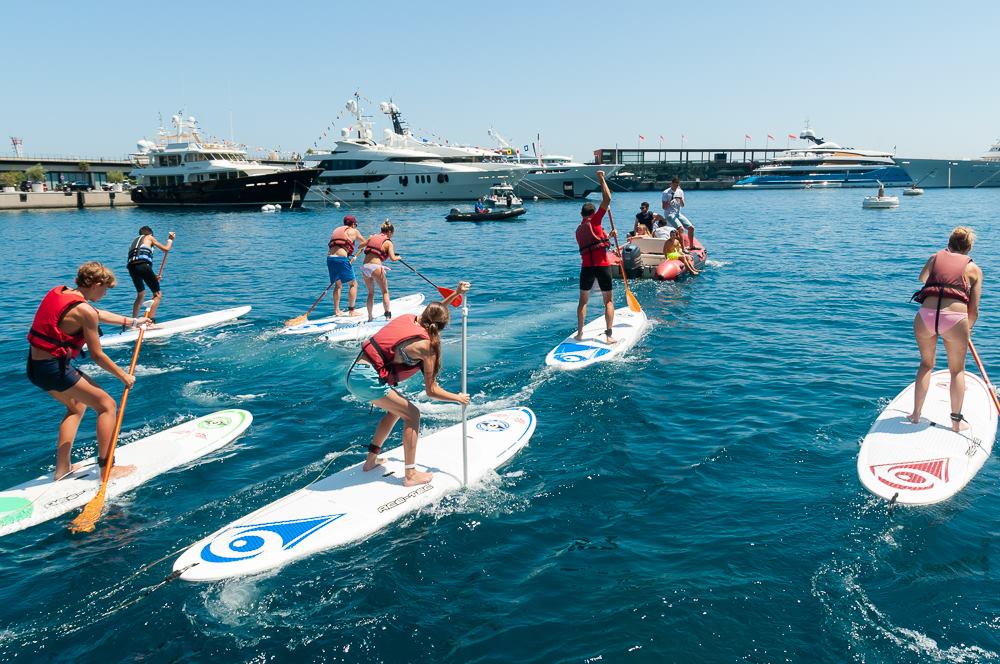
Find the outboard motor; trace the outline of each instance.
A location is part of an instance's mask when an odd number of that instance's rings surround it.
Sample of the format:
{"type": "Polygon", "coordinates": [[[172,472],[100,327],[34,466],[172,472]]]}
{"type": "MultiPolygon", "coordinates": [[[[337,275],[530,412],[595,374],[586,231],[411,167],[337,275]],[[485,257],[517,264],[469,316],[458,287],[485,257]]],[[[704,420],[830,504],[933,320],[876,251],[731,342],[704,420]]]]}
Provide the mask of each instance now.
{"type": "Polygon", "coordinates": [[[632,275],[642,271],[641,251],[639,247],[631,243],[627,243],[622,249],[621,255],[624,269],[628,275],[632,275]]]}

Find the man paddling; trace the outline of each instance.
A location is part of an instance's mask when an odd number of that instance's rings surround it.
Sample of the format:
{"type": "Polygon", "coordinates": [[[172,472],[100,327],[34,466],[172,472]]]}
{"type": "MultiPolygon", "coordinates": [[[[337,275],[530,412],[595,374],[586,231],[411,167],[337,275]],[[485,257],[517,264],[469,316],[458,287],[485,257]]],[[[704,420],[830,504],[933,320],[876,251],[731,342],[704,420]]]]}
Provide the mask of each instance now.
{"type": "Polygon", "coordinates": [[[358,287],[356,277],[351,261],[354,254],[356,242],[365,242],[365,237],[357,230],[358,222],[355,216],[348,214],[343,219],[343,225],[334,230],[328,243],[329,253],[327,259],[327,265],[331,283],[335,284],[333,293],[334,309],[334,316],[340,316],[344,315],[340,308],[341,288],[343,282],[348,283],[348,316],[360,316],[355,307],[358,287]]]}
{"type": "MultiPolygon", "coordinates": [[[[115,275],[99,262],[87,262],[79,268],[74,289],[58,286],[50,290],[39,306],[27,337],[30,347],[27,363],[27,375],[30,381],[66,407],[59,429],[54,480],[60,480],[75,469],[71,465],[71,450],[80,422],[89,406],[97,415],[98,465],[103,469],[111,461],[107,458],[116,419],[116,402],[88,376],[73,366],[70,361],[79,356],[86,344],[94,362],[131,388],[136,378],[120,368],[102,350],[99,338],[99,322],[125,326],[138,326],[150,322],[146,317],[132,318],[95,308],[87,302],[98,302],[116,283],[115,275]]],[[[135,466],[122,466],[111,469],[111,478],[131,473],[135,466]]]]}
{"type": "Polygon", "coordinates": [[[582,263],[579,280],[579,297],[577,310],[578,328],[576,339],[582,340],[590,291],[596,279],[599,285],[604,303],[606,327],[605,334],[607,344],[617,343],[612,334],[614,311],[611,265],[608,255],[610,245],[609,236],[602,227],[602,220],[610,205],[611,195],[605,177],[604,171],[597,171],[597,178],[602,190],[602,200],[596,212],[593,203],[587,202],[581,208],[582,219],[576,231],[576,238],[581,255],[582,263]]]}
{"type": "Polygon", "coordinates": [[[132,311],[133,318],[137,317],[144,300],[145,292],[144,283],[149,286],[153,294],[153,301],[149,313],[150,320],[155,318],[155,314],[162,298],[162,293],[157,275],[153,269],[153,246],[166,253],[170,251],[175,234],[172,230],[168,235],[168,241],[165,245],[161,243],[154,237],[152,229],[144,224],[139,230],[139,235],[132,242],[128,251],[127,268],[137,292],[132,311]]]}

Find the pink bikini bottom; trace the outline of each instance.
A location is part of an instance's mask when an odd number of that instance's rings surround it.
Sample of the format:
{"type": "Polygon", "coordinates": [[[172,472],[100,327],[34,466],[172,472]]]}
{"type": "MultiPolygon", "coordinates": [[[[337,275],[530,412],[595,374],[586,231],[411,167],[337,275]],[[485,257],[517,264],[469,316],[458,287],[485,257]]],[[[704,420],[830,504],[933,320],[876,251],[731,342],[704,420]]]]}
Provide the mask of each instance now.
{"type": "Polygon", "coordinates": [[[968,318],[967,312],[961,312],[944,310],[938,311],[935,309],[921,307],[918,311],[918,315],[923,322],[927,330],[936,334],[943,334],[960,322],[968,318]]]}

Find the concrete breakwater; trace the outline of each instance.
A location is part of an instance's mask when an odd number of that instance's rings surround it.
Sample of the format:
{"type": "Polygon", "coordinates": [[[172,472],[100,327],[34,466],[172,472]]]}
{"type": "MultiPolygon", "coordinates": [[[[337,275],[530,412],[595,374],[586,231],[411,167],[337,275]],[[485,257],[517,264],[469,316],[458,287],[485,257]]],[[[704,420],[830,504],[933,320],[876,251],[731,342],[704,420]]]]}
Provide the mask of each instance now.
{"type": "Polygon", "coordinates": [[[0,211],[16,210],[61,209],[70,208],[115,207],[130,207],[134,205],[128,192],[105,191],[78,191],[60,192],[24,192],[0,193],[0,211]]]}

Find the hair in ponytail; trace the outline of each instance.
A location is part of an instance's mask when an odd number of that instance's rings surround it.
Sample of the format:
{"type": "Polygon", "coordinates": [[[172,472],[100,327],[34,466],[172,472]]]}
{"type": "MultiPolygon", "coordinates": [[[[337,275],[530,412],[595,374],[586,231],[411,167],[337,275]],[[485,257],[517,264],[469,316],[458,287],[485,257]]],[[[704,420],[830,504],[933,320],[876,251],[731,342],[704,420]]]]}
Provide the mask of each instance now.
{"type": "Polygon", "coordinates": [[[432,380],[436,381],[441,368],[440,332],[447,326],[450,319],[449,309],[439,302],[433,302],[426,307],[418,320],[419,324],[427,330],[429,336],[431,348],[435,357],[435,366],[432,380]]]}
{"type": "Polygon", "coordinates": [[[380,230],[381,234],[394,234],[394,227],[392,223],[387,219],[382,223],[380,230]]]}
{"type": "Polygon", "coordinates": [[[949,239],[948,248],[953,252],[967,254],[972,248],[976,239],[975,233],[970,227],[959,226],[954,229],[949,239]]]}

